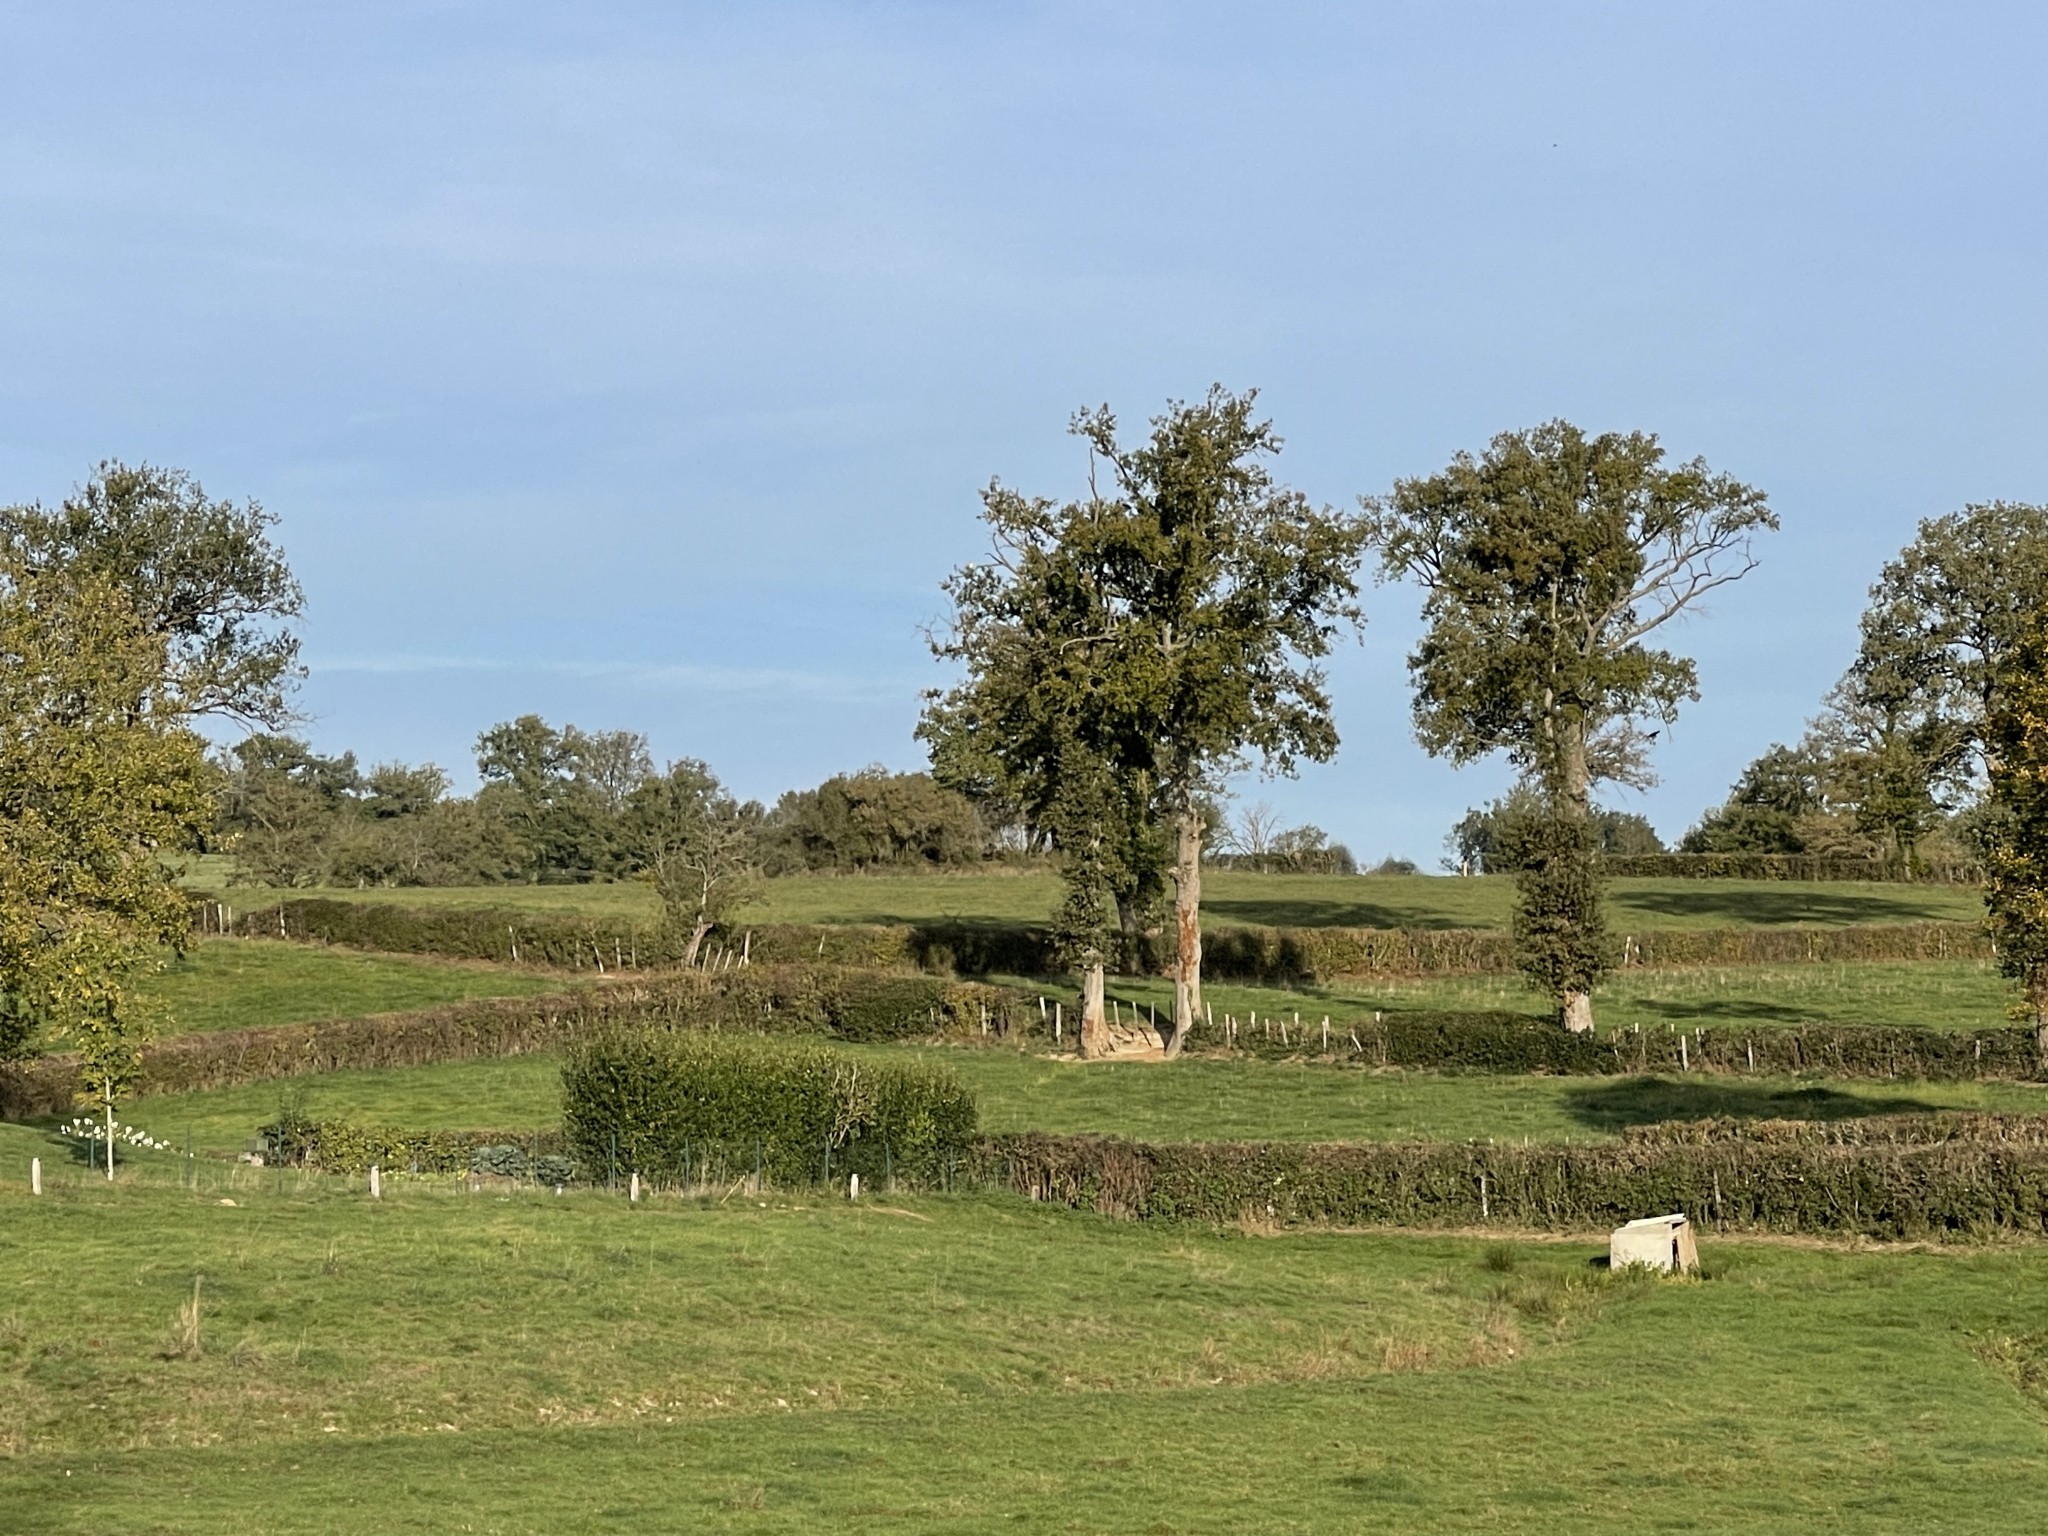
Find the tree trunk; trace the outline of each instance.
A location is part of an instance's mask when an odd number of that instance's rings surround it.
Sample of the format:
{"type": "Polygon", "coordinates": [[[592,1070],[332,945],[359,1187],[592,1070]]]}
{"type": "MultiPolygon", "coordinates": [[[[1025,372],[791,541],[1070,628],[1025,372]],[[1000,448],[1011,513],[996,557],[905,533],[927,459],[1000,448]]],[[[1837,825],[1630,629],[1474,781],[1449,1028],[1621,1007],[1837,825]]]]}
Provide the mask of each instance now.
{"type": "Polygon", "coordinates": [[[113,1098],[110,1086],[105,1099],[106,1155],[106,1173],[109,1181],[113,1181],[115,1176],[114,1131],[115,1127],[113,1098]]]}
{"type": "Polygon", "coordinates": [[[1111,1054],[1111,1041],[1106,1017],[1104,994],[1104,966],[1099,956],[1087,966],[1084,974],[1083,1007],[1079,1039],[1080,1056],[1085,1059],[1098,1059],[1111,1054]]]}
{"type": "MultiPolygon", "coordinates": [[[[1561,756],[1562,790],[1568,811],[1584,820],[1591,820],[1590,767],[1586,732],[1583,724],[1570,724],[1564,727],[1561,756]]],[[[1594,1027],[1589,991],[1568,988],[1560,999],[1562,1017],[1566,1028],[1576,1034],[1590,1034],[1594,1027]]]]}
{"type": "Polygon", "coordinates": [[[712,925],[709,919],[700,915],[693,927],[682,963],[687,968],[695,965],[701,945],[712,925]]]}
{"type": "Polygon", "coordinates": [[[2048,1067],[2048,965],[2036,969],[2028,979],[2027,992],[2034,1016],[2037,1050],[2044,1067],[2048,1067]]]}
{"type": "Polygon", "coordinates": [[[1594,1026],[1589,992],[1568,989],[1560,999],[1563,1021],[1567,1029],[1574,1033],[1591,1033],[1594,1026]]]}
{"type": "Polygon", "coordinates": [[[1202,836],[1204,829],[1199,809],[1188,803],[1177,813],[1177,844],[1174,868],[1176,945],[1173,1031],[1164,1044],[1167,1059],[1179,1056],[1201,1012],[1201,940],[1199,924],[1202,836]]]}

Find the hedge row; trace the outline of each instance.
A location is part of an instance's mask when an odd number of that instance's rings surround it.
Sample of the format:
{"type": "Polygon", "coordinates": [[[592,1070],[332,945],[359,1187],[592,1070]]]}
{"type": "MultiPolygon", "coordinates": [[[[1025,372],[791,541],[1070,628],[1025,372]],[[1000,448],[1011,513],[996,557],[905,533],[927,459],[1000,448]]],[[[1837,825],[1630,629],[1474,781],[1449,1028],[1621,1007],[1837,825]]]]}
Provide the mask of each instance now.
{"type": "Polygon", "coordinates": [[[1439,1012],[1403,1011],[1329,1023],[1327,1036],[1321,1020],[1240,1019],[1233,1034],[1223,1021],[1197,1029],[1187,1048],[1199,1052],[1231,1051],[1268,1059],[1331,1059],[1343,1064],[1511,1074],[1612,1075],[1686,1071],[1741,1076],[1822,1076],[1841,1079],[2039,1080],[2048,1074],[2035,1033],[2026,1027],[1969,1031],[1815,1023],[1754,1029],[1629,1029],[1574,1035],[1546,1021],[1507,1011],[1439,1012]]]}
{"type": "MultiPolygon", "coordinates": [[[[1012,1033],[1036,1028],[1037,1013],[1019,994],[981,984],[842,967],[756,965],[722,974],[682,972],[546,997],[473,1000],[415,1012],[176,1036],[146,1047],[138,1094],[179,1093],[344,1069],[397,1067],[542,1052],[615,1024],[710,1030],[730,1029],[871,1040],[1012,1033]]],[[[67,1054],[0,1065],[0,1120],[68,1113],[78,1093],[76,1061],[67,1054]]]]}
{"type": "Polygon", "coordinates": [[[1605,857],[1602,865],[1609,876],[1628,878],[1674,878],[1817,882],[1902,882],[1972,884],[1981,881],[1981,870],[1969,864],[1925,866],[1909,874],[1892,860],[1799,854],[1723,853],[1667,853],[1605,857]]]}
{"type": "MultiPolygon", "coordinates": [[[[1239,927],[1204,935],[1204,973],[1218,979],[1297,983],[1379,975],[1511,974],[1514,970],[1511,935],[1497,930],[1448,930],[1239,927]]],[[[1612,963],[1618,967],[1670,968],[1708,964],[1771,964],[1882,960],[1989,958],[1993,951],[1981,924],[1960,922],[1929,922],[1912,924],[1827,927],[1792,926],[1721,929],[1668,929],[1613,936],[1612,963]]]]}
{"type": "Polygon", "coordinates": [[[1883,1115],[1836,1121],[1715,1119],[1663,1122],[1624,1129],[1623,1140],[1646,1146],[1691,1145],[1738,1141],[1767,1144],[1875,1147],[1965,1143],[1981,1146],[2048,1147],[2048,1114],[2000,1114],[1975,1111],[1943,1111],[1930,1113],[1883,1115]]]}
{"type": "Polygon", "coordinates": [[[564,1185],[577,1179],[577,1169],[562,1131],[458,1130],[412,1131],[386,1127],[367,1127],[340,1120],[311,1121],[287,1115],[260,1129],[268,1160],[333,1173],[362,1174],[374,1165],[388,1173],[441,1174],[475,1173],[564,1185]]]}
{"type": "Polygon", "coordinates": [[[657,1183],[689,1185],[759,1175],[781,1185],[817,1183],[856,1173],[871,1181],[901,1178],[936,1184],[971,1152],[976,1124],[975,1098],[948,1070],[914,1064],[860,1060],[816,1046],[776,1047],[732,1036],[688,1035],[641,1030],[611,1032],[573,1046],[562,1068],[565,1131],[580,1165],[611,1177],[633,1170],[657,1183]]]}
{"type": "MultiPolygon", "coordinates": [[[[654,926],[480,909],[411,908],[327,899],[303,899],[248,913],[205,901],[196,906],[195,927],[245,936],[309,940],[373,950],[552,965],[563,969],[610,973],[674,967],[680,958],[654,926]]],[[[1361,977],[1512,973],[1512,937],[1500,930],[1234,927],[1204,934],[1205,973],[1215,979],[1289,984],[1361,977]]],[[[742,953],[756,963],[813,963],[916,969],[939,974],[1051,974],[1060,969],[1049,932],[1033,926],[778,924],[743,930],[737,946],[716,943],[704,956],[708,970],[729,971],[742,953]]],[[[1892,925],[1666,930],[1614,936],[1612,962],[1625,967],[1990,957],[1993,950],[1981,925],[1962,921],[1892,925]]]]}
{"type": "Polygon", "coordinates": [[[1146,1144],[1103,1138],[1026,1134],[986,1139],[978,1149],[976,1172],[983,1181],[1030,1197],[1126,1219],[1271,1222],[1289,1225],[1466,1227],[1486,1225],[1555,1230],[1607,1228],[1644,1215],[1679,1211],[1717,1230],[1844,1235],[1889,1239],[2048,1235],[2048,1148],[1955,1141],[1880,1146],[1732,1139],[1693,1143],[1525,1146],[1412,1144],[1146,1144]]]}
{"type": "MultiPolygon", "coordinates": [[[[505,909],[406,906],[325,898],[293,898],[256,909],[238,909],[203,894],[192,902],[194,932],[319,942],[376,951],[541,965],[567,970],[609,974],[680,966],[683,946],[657,924],[505,909]]],[[[876,967],[908,967],[934,972],[1040,974],[1056,968],[1050,931],[1023,925],[935,923],[922,925],[767,924],[712,938],[699,952],[699,967],[711,970],[732,969],[743,956],[755,963],[816,963],[876,967]]]]}

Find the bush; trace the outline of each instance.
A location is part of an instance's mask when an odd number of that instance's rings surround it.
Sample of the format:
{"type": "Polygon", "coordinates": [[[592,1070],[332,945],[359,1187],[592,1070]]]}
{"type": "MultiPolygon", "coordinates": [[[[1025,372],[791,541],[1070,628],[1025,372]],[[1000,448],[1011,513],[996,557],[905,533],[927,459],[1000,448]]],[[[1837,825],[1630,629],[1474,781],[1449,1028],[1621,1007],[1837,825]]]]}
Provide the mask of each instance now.
{"type": "Polygon", "coordinates": [[[930,1067],[860,1060],[818,1047],[769,1047],[742,1039],[643,1030],[611,1032],[573,1047],[563,1067],[564,1125],[570,1144],[582,1166],[672,1183],[716,1182],[760,1171],[779,1184],[806,1184],[857,1173],[868,1179],[896,1177],[927,1184],[944,1183],[972,1147],[977,1114],[973,1097],[950,1072],[930,1067]]]}
{"type": "Polygon", "coordinates": [[[947,989],[943,983],[928,977],[907,975],[837,992],[828,1003],[831,1032],[837,1038],[853,1041],[872,1042],[927,1036],[938,1033],[947,989]]]}
{"type": "Polygon", "coordinates": [[[575,1182],[580,1174],[569,1154],[565,1136],[558,1130],[526,1132],[497,1129],[411,1131],[388,1127],[367,1127],[340,1120],[308,1121],[285,1112],[273,1123],[260,1128],[268,1161],[316,1168],[324,1172],[362,1174],[373,1165],[388,1173],[449,1174],[472,1172],[551,1185],[575,1182]]]}
{"type": "Polygon", "coordinates": [[[1550,1230],[1605,1229],[1649,1213],[1682,1212],[1711,1229],[1914,1239],[2048,1234],[2048,1148],[1950,1139],[1925,1145],[1743,1139],[1540,1146],[1409,1144],[1143,1144],[1111,1139],[1027,1134],[986,1139],[978,1149],[976,1173],[984,1182],[1028,1196],[1127,1219],[1334,1225],[1511,1226],[1550,1230]]]}

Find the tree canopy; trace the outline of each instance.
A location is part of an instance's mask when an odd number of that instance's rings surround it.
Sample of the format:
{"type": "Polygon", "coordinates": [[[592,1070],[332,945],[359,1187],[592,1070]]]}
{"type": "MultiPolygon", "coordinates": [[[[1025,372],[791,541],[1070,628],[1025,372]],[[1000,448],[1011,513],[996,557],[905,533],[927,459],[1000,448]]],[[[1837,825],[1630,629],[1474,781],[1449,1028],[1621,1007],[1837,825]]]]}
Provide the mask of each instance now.
{"type": "Polygon", "coordinates": [[[1390,495],[1363,501],[1384,577],[1414,579],[1424,588],[1425,635],[1410,659],[1417,733],[1427,750],[1463,764],[1498,751],[1585,814],[1596,782],[1648,783],[1647,743],[1698,690],[1692,661],[1650,642],[1655,632],[1705,595],[1753,569],[1752,536],[1779,524],[1762,493],[1694,460],[1669,468],[1656,436],[1638,432],[1589,435],[1565,421],[1535,428],[1498,435],[1479,459],[1462,453],[1437,475],[1397,482],[1390,495]]]}
{"type": "Polygon", "coordinates": [[[299,642],[288,623],[302,613],[303,593],[270,534],[277,520],[256,503],[210,499],[197,481],[180,469],[103,462],[84,486],[53,510],[34,503],[0,509],[0,548],[15,569],[30,573],[63,570],[104,580],[125,596],[142,629],[164,641],[168,706],[193,715],[218,715],[275,728],[292,717],[287,696],[300,677],[299,642]]]}
{"type": "Polygon", "coordinates": [[[108,1103],[136,1069],[146,1025],[129,988],[130,978],[186,932],[186,908],[165,858],[193,847],[209,816],[203,744],[186,726],[184,705],[166,663],[166,640],[142,623],[115,582],[98,573],[27,567],[0,555],[0,761],[0,995],[6,1000],[0,1048],[19,1048],[37,1031],[79,1049],[87,1084],[108,1103]]]}

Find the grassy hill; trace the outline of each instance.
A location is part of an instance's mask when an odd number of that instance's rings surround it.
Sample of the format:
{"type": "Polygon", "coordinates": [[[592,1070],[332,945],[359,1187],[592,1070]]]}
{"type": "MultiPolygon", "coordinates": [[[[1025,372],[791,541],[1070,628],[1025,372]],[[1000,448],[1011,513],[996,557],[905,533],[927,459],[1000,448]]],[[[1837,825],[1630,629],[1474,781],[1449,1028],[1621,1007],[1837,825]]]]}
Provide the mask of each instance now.
{"type": "Polygon", "coordinates": [[[1001,1198],[720,1201],[468,1193],[394,1180],[375,1206],[352,1184],[240,1172],[186,1191],[170,1181],[64,1182],[38,1202],[7,1187],[0,1257],[0,1520],[10,1532],[493,1531],[504,1533],[1098,1530],[1160,1532],[1608,1530],[1615,1524],[1719,1533],[2010,1532],[2048,1525],[2041,1247],[1954,1255],[1708,1241],[1704,1282],[1606,1277],[1593,1243],[1329,1233],[1279,1235],[1121,1224],[1001,1198]]]}
{"type": "MultiPolygon", "coordinates": [[[[1237,925],[1444,928],[1503,928],[1509,921],[1513,883],[1506,877],[1268,875],[1215,870],[1204,877],[1204,921],[1211,927],[1237,925]]],[[[1972,888],[1931,885],[1624,879],[1610,885],[1610,923],[1619,930],[1799,924],[1830,925],[1980,919],[1982,895],[1972,888]]],[[[1057,878],[1047,873],[992,873],[784,877],[766,882],[762,901],[737,921],[778,922],[916,923],[940,920],[991,923],[1044,923],[1059,902],[1057,878]]],[[[275,901],[282,893],[413,906],[459,905],[651,919],[658,913],[651,887],[638,883],[286,892],[208,884],[225,873],[214,866],[198,868],[190,878],[244,910],[275,901]]]]}

